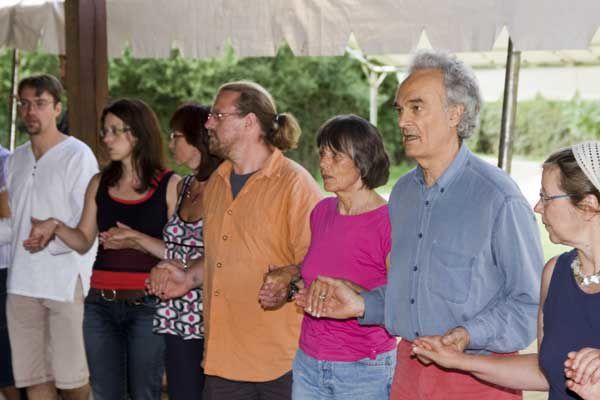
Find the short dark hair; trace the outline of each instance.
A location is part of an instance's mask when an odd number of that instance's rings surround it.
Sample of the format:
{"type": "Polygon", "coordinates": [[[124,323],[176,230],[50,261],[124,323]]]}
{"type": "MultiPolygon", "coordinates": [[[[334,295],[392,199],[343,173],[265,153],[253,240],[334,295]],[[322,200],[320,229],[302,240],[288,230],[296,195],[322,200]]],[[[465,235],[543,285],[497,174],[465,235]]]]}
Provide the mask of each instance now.
{"type": "Polygon", "coordinates": [[[48,92],[53,98],[55,103],[60,103],[63,90],[63,88],[59,80],[52,75],[46,74],[41,74],[28,77],[21,80],[18,85],[18,95],[20,96],[22,92],[25,88],[33,88],[36,92],[36,96],[41,96],[43,92],[48,92]]]}
{"type": "Polygon", "coordinates": [[[559,169],[560,175],[559,187],[567,194],[568,194],[572,204],[576,207],[579,207],[581,202],[586,195],[594,195],[600,203],[600,192],[593,184],[578,164],[575,158],[572,148],[568,147],[557,151],[552,154],[544,161],[543,166],[544,169],[557,167],[559,169]]]}
{"type": "Polygon", "coordinates": [[[199,181],[204,181],[208,179],[212,173],[221,163],[222,159],[210,153],[209,148],[209,136],[205,124],[207,121],[210,107],[191,102],[180,105],[172,116],[169,125],[172,130],[176,130],[182,133],[187,143],[198,149],[201,155],[201,161],[196,173],[196,179],[199,181]]]}
{"type": "MultiPolygon", "coordinates": [[[[101,124],[104,125],[105,117],[110,113],[122,120],[124,124],[131,129],[131,133],[137,140],[132,151],[132,166],[140,181],[139,187],[134,190],[141,194],[150,188],[158,186],[155,179],[165,168],[162,134],[157,116],[151,108],[142,100],[136,99],[121,98],[111,103],[104,108],[101,115],[101,124]]],[[[123,173],[122,163],[118,161],[112,161],[102,171],[103,179],[106,179],[109,187],[116,186],[123,173]]]]}
{"type": "Polygon", "coordinates": [[[389,170],[390,164],[388,156],[385,151],[381,135],[376,127],[368,121],[356,115],[351,114],[335,116],[324,123],[320,128],[317,134],[317,144],[320,149],[327,147],[336,152],[340,152],[349,156],[359,170],[364,185],[370,189],[374,189],[385,184],[389,177],[389,170]]]}

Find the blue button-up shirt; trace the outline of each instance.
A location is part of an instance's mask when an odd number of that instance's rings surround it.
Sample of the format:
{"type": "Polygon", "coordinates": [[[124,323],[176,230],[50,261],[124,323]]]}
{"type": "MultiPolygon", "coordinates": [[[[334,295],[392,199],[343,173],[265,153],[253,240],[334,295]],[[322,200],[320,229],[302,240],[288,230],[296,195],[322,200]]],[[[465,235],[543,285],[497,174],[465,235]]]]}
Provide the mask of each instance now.
{"type": "Polygon", "coordinates": [[[543,267],[543,259],[537,224],[532,210],[514,182],[506,173],[473,155],[463,143],[455,159],[441,177],[430,188],[425,185],[422,168],[418,167],[398,180],[392,192],[389,205],[392,227],[392,254],[387,286],[363,294],[365,301],[365,316],[359,321],[363,324],[384,324],[390,333],[411,340],[423,335],[442,335],[449,329],[459,326],[465,327],[470,335],[469,349],[499,352],[512,352],[528,346],[535,336],[541,272],[543,267]]]}

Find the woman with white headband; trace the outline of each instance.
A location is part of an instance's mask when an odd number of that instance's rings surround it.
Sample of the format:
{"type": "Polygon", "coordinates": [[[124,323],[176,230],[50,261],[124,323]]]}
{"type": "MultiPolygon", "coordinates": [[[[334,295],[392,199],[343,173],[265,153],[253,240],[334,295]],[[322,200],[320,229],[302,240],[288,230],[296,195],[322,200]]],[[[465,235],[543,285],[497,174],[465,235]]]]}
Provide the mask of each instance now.
{"type": "Polygon", "coordinates": [[[440,337],[422,337],[414,342],[413,353],[429,359],[446,368],[468,371],[480,379],[497,385],[515,389],[549,391],[549,399],[600,399],[600,351],[594,349],[600,348],[600,141],[580,143],[554,153],[544,162],[540,198],[534,209],[540,215],[552,242],[571,246],[575,249],[551,259],[545,265],[542,278],[541,295],[538,317],[538,338],[539,354],[534,354],[499,357],[466,354],[442,345],[440,337]]]}

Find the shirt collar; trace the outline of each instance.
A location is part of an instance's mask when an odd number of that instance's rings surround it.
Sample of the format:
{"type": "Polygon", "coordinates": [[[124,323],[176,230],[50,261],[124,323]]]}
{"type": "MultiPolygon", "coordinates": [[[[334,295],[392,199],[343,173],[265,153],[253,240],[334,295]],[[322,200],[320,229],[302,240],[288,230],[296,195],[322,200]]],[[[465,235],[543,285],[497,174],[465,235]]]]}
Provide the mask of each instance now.
{"type": "MultiPolygon", "coordinates": [[[[471,154],[472,154],[464,142],[460,147],[459,151],[445,172],[438,178],[434,184],[442,188],[447,188],[458,175],[459,175],[471,154]]],[[[421,185],[425,185],[424,175],[421,167],[417,165],[415,173],[415,180],[421,185]]]]}
{"type": "MultiPolygon", "coordinates": [[[[263,175],[269,177],[274,174],[278,174],[284,158],[283,154],[280,149],[274,148],[273,152],[267,159],[264,165],[261,169],[256,172],[257,175],[263,175]]],[[[232,169],[232,165],[231,161],[227,160],[222,163],[216,171],[218,175],[225,179],[229,179],[232,169]]]]}

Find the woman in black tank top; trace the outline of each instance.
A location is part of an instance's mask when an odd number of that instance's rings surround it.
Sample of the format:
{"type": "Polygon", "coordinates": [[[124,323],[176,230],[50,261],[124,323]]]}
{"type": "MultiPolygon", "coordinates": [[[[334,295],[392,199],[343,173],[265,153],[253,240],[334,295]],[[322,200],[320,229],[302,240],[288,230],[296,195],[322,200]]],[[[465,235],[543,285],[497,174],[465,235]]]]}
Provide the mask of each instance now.
{"type": "MultiPolygon", "coordinates": [[[[36,224],[41,247],[55,235],[74,250],[84,253],[94,244],[98,233],[120,226],[131,227],[161,242],[163,227],[175,208],[179,178],[164,167],[162,136],[157,117],[142,100],[120,99],[107,106],[102,112],[100,136],[110,158],[110,163],[91,180],[87,190],[84,209],[79,224],[74,229],[54,218],[36,224]]],[[[122,247],[103,246],[101,239],[93,269],[90,291],[86,299],[83,324],[85,343],[93,393],[96,400],[109,400],[125,398],[155,400],[160,399],[164,346],[163,336],[152,334],[152,323],[156,299],[145,294],[144,283],[151,269],[160,259],[139,248],[124,243],[122,247]]]]}

